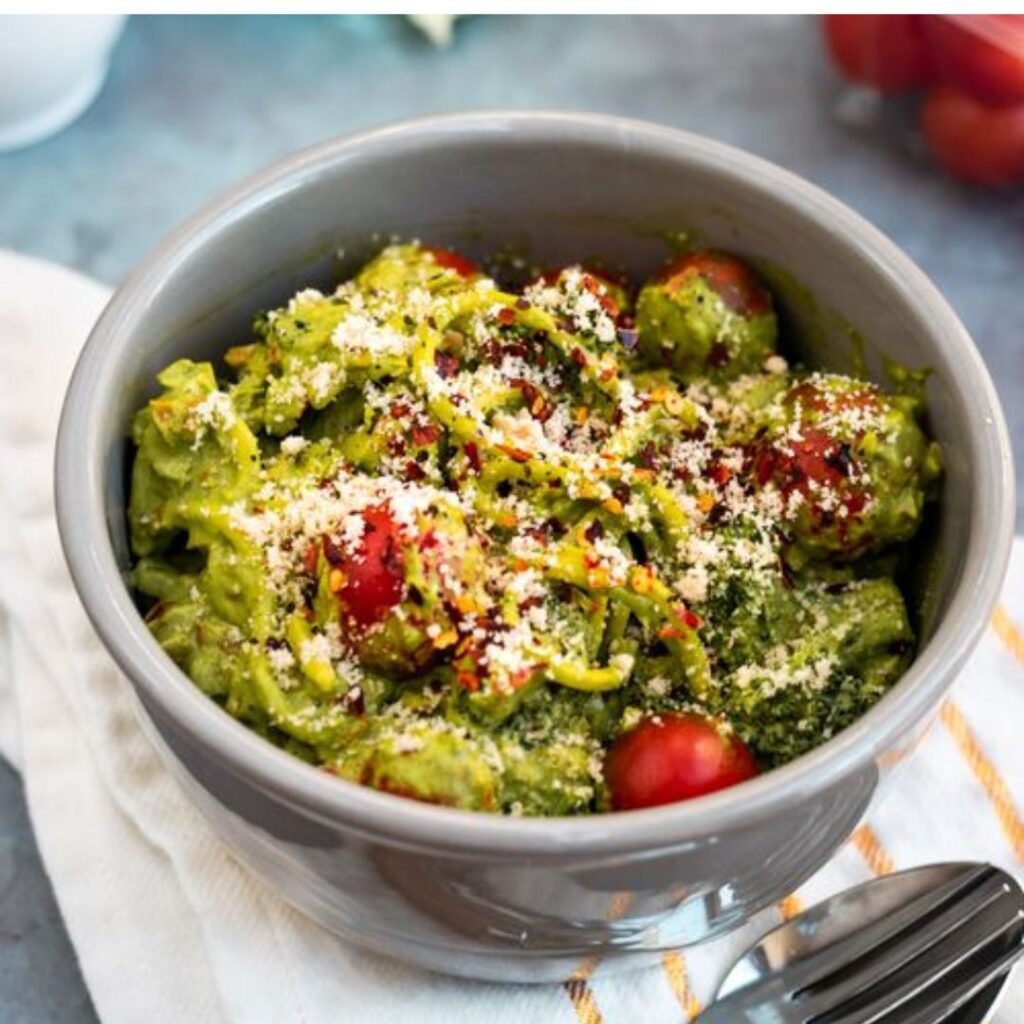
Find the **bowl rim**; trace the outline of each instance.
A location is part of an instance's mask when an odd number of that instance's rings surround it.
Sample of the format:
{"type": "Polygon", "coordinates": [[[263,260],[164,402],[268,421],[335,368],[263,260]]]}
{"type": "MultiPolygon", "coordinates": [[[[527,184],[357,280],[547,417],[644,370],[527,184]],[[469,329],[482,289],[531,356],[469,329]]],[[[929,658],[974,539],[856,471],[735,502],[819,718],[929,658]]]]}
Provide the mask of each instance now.
{"type": "Polygon", "coordinates": [[[317,144],[280,160],[220,194],[163,239],[119,287],[95,325],[75,365],[62,408],[55,456],[55,496],[60,540],[77,591],[98,634],[147,707],[155,709],[233,773],[315,817],[393,844],[475,856],[600,856],[688,845],[698,838],[759,822],[868,766],[879,753],[933,710],[980,636],[998,596],[1008,562],[1014,527],[1014,478],[1008,431],[991,378],[967,331],[928,277],[886,236],[843,203],[794,173],[735,147],[653,123],[599,114],[555,111],[489,110],[411,119],[317,144]],[[965,445],[973,470],[969,537],[960,580],[933,636],[895,686],[857,722],[802,757],[736,787],[687,802],[634,811],[569,818],[515,818],[423,804],[338,779],[301,761],[258,736],[206,697],[170,659],[147,630],[123,580],[108,533],[101,472],[99,383],[117,378],[113,366],[127,327],[144,311],[148,295],[219,230],[344,161],[404,141],[427,148],[483,133],[503,133],[530,145],[583,144],[636,150],[713,170],[835,233],[881,276],[899,280],[907,300],[955,371],[949,387],[959,393],[972,427],[965,445]]]}

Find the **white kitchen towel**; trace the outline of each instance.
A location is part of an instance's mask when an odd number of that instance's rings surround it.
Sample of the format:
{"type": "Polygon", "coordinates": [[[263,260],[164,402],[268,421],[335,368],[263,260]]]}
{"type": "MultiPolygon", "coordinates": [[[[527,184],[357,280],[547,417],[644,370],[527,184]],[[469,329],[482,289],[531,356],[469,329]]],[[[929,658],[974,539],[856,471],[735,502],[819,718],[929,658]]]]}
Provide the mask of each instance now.
{"type": "MultiPolygon", "coordinates": [[[[606,977],[600,966],[565,985],[533,987],[468,983],[421,972],[354,949],[297,913],[234,861],[180,792],[137,727],[124,681],[97,641],[74,592],[60,553],[52,506],[52,450],[59,404],[75,355],[108,296],[105,288],[64,269],[0,251],[0,750],[21,769],[40,850],[99,1015],[107,1024],[336,1021],[357,1024],[519,1024],[530,1022],[678,1024],[695,1016],[742,936],[697,951],[667,954],[658,967],[619,977],[606,977]]],[[[1024,746],[1019,739],[1024,707],[1024,541],[1018,540],[1001,607],[922,746],[908,762],[887,797],[833,861],[780,907],[766,911],[744,931],[748,935],[828,893],[898,867],[947,859],[988,859],[1020,875],[1024,861],[1024,746]]],[[[1024,977],[1012,980],[996,1021],[1017,1023],[1024,1012],[1024,977]]]]}

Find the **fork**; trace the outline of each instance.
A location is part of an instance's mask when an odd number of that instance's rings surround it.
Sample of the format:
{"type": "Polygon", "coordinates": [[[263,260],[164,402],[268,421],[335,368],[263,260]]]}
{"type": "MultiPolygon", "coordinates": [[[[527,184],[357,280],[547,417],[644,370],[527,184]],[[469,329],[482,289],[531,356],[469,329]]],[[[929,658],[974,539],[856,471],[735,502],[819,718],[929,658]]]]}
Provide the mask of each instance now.
{"type": "MultiPolygon", "coordinates": [[[[1024,895],[1013,877],[990,865],[972,865],[886,914],[797,959],[767,968],[759,979],[713,1003],[698,1019],[697,1024],[940,1024],[950,1020],[998,978],[1007,973],[1024,950],[1024,895]]],[[[814,908],[782,927],[800,935],[801,919],[821,920],[821,908],[814,908]]],[[[848,893],[841,905],[848,914],[851,903],[848,893]]],[[[884,878],[861,888],[865,893],[884,878]]]]}

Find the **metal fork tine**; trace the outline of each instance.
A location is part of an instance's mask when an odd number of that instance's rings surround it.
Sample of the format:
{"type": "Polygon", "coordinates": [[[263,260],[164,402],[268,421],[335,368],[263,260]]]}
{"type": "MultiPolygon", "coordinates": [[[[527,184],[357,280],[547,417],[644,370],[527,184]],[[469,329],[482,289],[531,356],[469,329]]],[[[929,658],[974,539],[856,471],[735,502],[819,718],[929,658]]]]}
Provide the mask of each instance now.
{"type": "Polygon", "coordinates": [[[941,1024],[948,1021],[999,976],[1009,971],[1022,954],[1022,947],[1018,945],[1004,954],[979,974],[968,979],[951,989],[937,992],[930,1004],[912,1012],[901,1020],[901,1024],[941,1024]]]}
{"type": "Polygon", "coordinates": [[[883,986],[871,1000],[859,1003],[844,1014],[843,1007],[861,993],[866,993],[885,977],[894,974],[889,969],[877,976],[865,971],[863,978],[845,980],[843,985],[822,992],[808,1017],[813,1020],[817,1015],[827,1013],[830,1024],[867,1024],[886,1019],[893,1011],[930,989],[939,989],[938,983],[951,972],[1006,935],[1011,928],[1020,928],[1021,915],[1019,909],[1012,916],[995,912],[1000,908],[990,907],[990,913],[978,915],[968,923],[948,950],[930,958],[924,963],[913,963],[894,957],[898,968],[905,968],[902,979],[891,978],[891,983],[883,986]]]}
{"type": "Polygon", "coordinates": [[[886,945],[884,960],[864,960],[853,963],[843,962],[844,976],[836,983],[829,983],[827,976],[807,995],[815,1013],[822,1013],[839,1007],[891,976],[955,932],[958,937],[953,953],[939,955],[913,973],[913,981],[886,987],[885,999],[887,1007],[897,1005],[940,976],[987,943],[993,934],[1001,934],[1019,921],[1019,900],[1007,898],[1010,892],[1001,878],[996,874],[952,902],[935,917],[917,930],[901,933],[896,941],[886,945]],[[968,946],[972,947],[965,953],[956,953],[968,946]],[[999,908],[1000,900],[1007,904],[999,908]]]}
{"type": "MultiPolygon", "coordinates": [[[[720,995],[700,1017],[701,1024],[752,1024],[769,1021],[778,1024],[942,1024],[1000,974],[1008,971],[1015,958],[1024,952],[1024,892],[1013,877],[990,865],[947,865],[960,870],[960,874],[904,903],[893,902],[901,876],[892,876],[897,888],[879,896],[861,919],[871,922],[836,939],[837,928],[816,931],[833,911],[846,912],[860,898],[857,890],[822,904],[762,939],[734,968],[733,974],[756,955],[763,958],[754,971],[758,979],[729,989],[730,977],[723,984],[720,995]],[[898,907],[883,918],[876,916],[886,907],[898,907]],[[1007,941],[1017,944],[1015,949],[1004,953],[1007,941]]],[[[911,890],[920,893],[919,877],[903,879],[914,884],[911,890]]]]}
{"type": "Polygon", "coordinates": [[[945,884],[923,894],[884,918],[880,919],[813,954],[796,966],[786,968],[786,975],[796,991],[805,989],[819,982],[842,966],[853,964],[885,943],[901,935],[916,924],[929,913],[958,896],[984,885],[985,881],[998,875],[991,866],[986,864],[962,875],[955,877],[945,884]]]}

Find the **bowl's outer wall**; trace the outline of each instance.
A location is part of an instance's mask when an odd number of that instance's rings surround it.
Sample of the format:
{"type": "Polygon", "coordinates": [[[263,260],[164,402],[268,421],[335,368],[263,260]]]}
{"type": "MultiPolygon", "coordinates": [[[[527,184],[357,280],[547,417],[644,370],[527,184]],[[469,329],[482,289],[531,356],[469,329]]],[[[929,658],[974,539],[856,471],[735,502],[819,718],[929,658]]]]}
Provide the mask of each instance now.
{"type": "Polygon", "coordinates": [[[161,716],[159,709],[144,704],[139,720],[187,793],[237,855],[283,897],[353,943],[433,970],[489,980],[538,983],[570,979],[599,954],[611,969],[641,967],[666,949],[697,944],[741,925],[753,911],[793,891],[835,851],[860,821],[876,789],[878,773],[874,764],[814,794],[791,813],[690,842],[666,845],[630,859],[617,856],[530,858],[457,854],[384,841],[304,812],[253,784],[161,716]]]}
{"type": "MultiPolygon", "coordinates": [[[[104,481],[94,496],[122,573],[129,564],[124,518],[127,426],[162,368],[177,357],[213,357],[247,338],[253,312],[279,304],[300,287],[335,282],[394,235],[454,246],[478,259],[503,250],[545,266],[600,257],[641,279],[669,255],[672,235],[729,249],[784,272],[811,291],[782,288],[779,301],[789,336],[821,365],[850,370],[857,356],[848,323],[867,339],[867,367],[880,378],[882,355],[934,371],[927,388],[932,428],[945,447],[947,467],[937,545],[942,557],[920,567],[932,590],[923,630],[929,636],[963,588],[969,549],[975,569],[989,558],[975,603],[992,603],[1012,529],[1012,493],[990,493],[991,555],[970,547],[984,488],[1010,490],[1005,430],[988,381],[960,325],[915,269],[864,226],[855,240],[829,200],[786,175],[737,153],[684,136],[613,120],[498,116],[421,123],[300,156],[279,175],[240,192],[230,207],[185,227],[122,290],[97,328],[72,390],[58,447],[58,507],[68,559],[91,616],[134,683],[171,764],[207,817],[248,863],[291,901],[355,941],[427,966],[480,977],[533,980],[567,976],[578,957],[603,952],[633,963],[645,950],[703,940],[788,892],[824,862],[855,826],[876,787],[880,765],[894,763],[918,738],[927,712],[974,640],[989,608],[977,607],[938,662],[941,678],[922,681],[893,711],[901,720],[876,750],[864,732],[816,783],[806,777],[767,812],[688,829],[687,838],[625,853],[617,841],[575,855],[558,841],[560,825],[552,822],[550,852],[524,855],[511,844],[481,842],[472,853],[428,837],[397,840],[338,814],[325,813],[250,774],[228,749],[185,727],[166,677],[158,686],[117,637],[140,628],[123,607],[117,616],[104,605],[122,584],[112,577],[98,587],[82,579],[98,555],[67,511],[72,500],[87,500],[64,477],[104,481]]],[[[394,800],[394,819],[421,813],[394,800]]]]}

